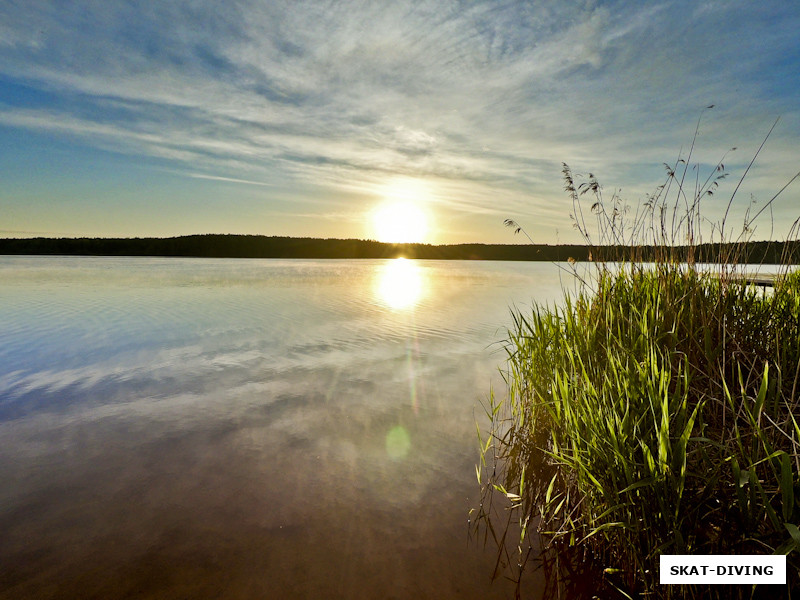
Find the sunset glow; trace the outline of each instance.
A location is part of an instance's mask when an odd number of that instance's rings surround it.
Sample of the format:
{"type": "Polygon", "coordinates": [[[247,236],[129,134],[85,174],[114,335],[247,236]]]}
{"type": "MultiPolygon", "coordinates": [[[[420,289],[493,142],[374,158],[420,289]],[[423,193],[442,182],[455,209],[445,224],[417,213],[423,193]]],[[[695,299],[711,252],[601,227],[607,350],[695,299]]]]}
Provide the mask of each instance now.
{"type": "MultiPolygon", "coordinates": [[[[731,207],[728,222],[740,222],[752,197],[764,202],[794,175],[800,126],[800,77],[800,13],[792,3],[724,2],[468,2],[292,2],[180,0],[169,2],[41,2],[0,2],[0,145],[15,151],[0,153],[4,213],[0,237],[169,237],[206,233],[420,242],[435,244],[521,244],[502,221],[514,218],[537,243],[580,243],[561,176],[563,162],[579,173],[596,173],[603,186],[625,189],[621,199],[632,207],[662,183],[662,162],[672,163],[692,139],[695,125],[706,106],[693,157],[701,163],[700,180],[729,147],[740,148],[724,160],[729,177],[712,198],[727,198],[777,116],[782,117],[731,207]]],[[[782,239],[796,217],[800,186],[793,185],[770,208],[774,229],[763,224],[754,235],[782,239]]],[[[724,216],[727,202],[708,201],[705,216],[712,224],[724,216]]]]}

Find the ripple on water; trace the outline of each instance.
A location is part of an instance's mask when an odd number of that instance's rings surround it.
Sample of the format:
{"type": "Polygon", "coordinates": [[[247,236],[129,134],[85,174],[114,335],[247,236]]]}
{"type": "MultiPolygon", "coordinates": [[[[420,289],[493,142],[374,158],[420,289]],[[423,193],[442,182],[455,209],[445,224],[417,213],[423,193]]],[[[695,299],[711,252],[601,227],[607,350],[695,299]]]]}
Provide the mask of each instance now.
{"type": "Polygon", "coordinates": [[[500,358],[490,347],[509,320],[508,304],[529,302],[548,270],[542,266],[429,261],[414,264],[422,283],[417,301],[395,308],[375,294],[387,261],[273,261],[48,257],[0,257],[0,482],[0,524],[5,539],[0,548],[0,588],[19,597],[42,596],[56,585],[64,596],[127,597],[219,597],[222,587],[229,597],[360,597],[403,596],[478,598],[506,597],[508,590],[488,584],[495,557],[463,543],[466,514],[476,494],[473,464],[476,455],[473,408],[488,390],[500,358]]]}

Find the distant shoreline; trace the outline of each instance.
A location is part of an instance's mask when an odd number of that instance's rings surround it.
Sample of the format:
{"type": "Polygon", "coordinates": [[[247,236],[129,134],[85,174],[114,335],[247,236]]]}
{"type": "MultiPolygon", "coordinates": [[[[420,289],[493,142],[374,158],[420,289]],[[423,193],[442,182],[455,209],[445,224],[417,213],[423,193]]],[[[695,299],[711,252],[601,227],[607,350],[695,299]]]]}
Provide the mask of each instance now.
{"type": "MultiPolygon", "coordinates": [[[[418,259],[461,260],[540,261],[590,260],[592,248],[586,245],[502,244],[461,244],[445,245],[384,243],[371,240],[304,238],[269,236],[222,234],[208,234],[161,238],[0,238],[0,255],[141,256],[164,257],[356,259],[403,257],[418,259]]],[[[800,246],[798,242],[773,242],[762,241],[740,244],[739,262],[754,264],[779,264],[783,256],[796,256],[800,246]]],[[[731,246],[716,244],[703,244],[694,249],[697,262],[716,262],[718,256],[731,246]]],[[[621,257],[631,256],[631,249],[626,247],[604,247],[603,253],[606,258],[617,256],[621,257]]],[[[638,254],[646,258],[651,250],[647,247],[637,249],[638,254]]],[[[678,246],[675,251],[679,255],[686,249],[678,246]]]]}

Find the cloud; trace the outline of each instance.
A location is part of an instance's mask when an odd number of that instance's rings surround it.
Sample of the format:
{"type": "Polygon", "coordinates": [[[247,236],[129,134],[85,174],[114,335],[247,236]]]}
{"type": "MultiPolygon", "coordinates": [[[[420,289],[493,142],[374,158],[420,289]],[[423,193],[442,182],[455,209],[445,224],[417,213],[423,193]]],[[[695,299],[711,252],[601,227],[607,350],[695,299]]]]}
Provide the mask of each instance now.
{"type": "Polygon", "coordinates": [[[217,176],[198,173],[190,173],[189,177],[201,179],[206,179],[215,181],[219,181],[249,185],[269,187],[274,187],[270,184],[265,182],[254,181],[236,178],[217,176]]]}
{"type": "MultiPolygon", "coordinates": [[[[0,123],[11,127],[53,132],[119,152],[158,157],[186,167],[189,177],[201,170],[220,180],[327,186],[340,190],[370,187],[377,178],[398,174],[440,181],[442,190],[454,188],[448,182],[463,181],[471,197],[483,197],[491,185],[509,211],[525,203],[546,212],[560,189],[560,163],[564,161],[645,187],[644,163],[658,167],[690,139],[700,108],[713,102],[719,107],[702,128],[702,142],[719,148],[743,143],[768,127],[774,114],[783,114],[782,129],[775,134],[782,164],[800,132],[800,91],[793,75],[800,63],[795,35],[800,19],[793,11],[742,3],[735,6],[677,1],[643,5],[637,2],[573,2],[536,6],[523,2],[460,2],[443,0],[411,3],[236,2],[151,3],[89,2],[74,7],[38,1],[0,8],[0,75],[56,96],[48,107],[0,106],[0,123]]],[[[463,198],[441,196],[443,206],[463,206],[463,198]]]]}

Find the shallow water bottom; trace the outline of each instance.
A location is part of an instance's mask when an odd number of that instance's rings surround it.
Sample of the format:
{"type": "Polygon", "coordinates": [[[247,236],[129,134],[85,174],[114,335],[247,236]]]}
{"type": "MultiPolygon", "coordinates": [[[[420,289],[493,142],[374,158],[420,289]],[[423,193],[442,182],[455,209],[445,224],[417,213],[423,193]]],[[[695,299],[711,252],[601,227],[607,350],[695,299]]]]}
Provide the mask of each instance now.
{"type": "Polygon", "coordinates": [[[60,259],[35,257],[1,260],[0,318],[6,324],[0,340],[0,598],[145,598],[508,598],[514,593],[511,582],[491,580],[496,554],[469,537],[468,511],[478,503],[476,420],[491,386],[501,389],[499,340],[512,302],[524,303],[547,276],[549,294],[559,281],[540,266],[440,263],[433,261],[416,267],[424,292],[413,306],[396,307],[381,297],[386,261],[180,261],[133,259],[60,259]]]}

